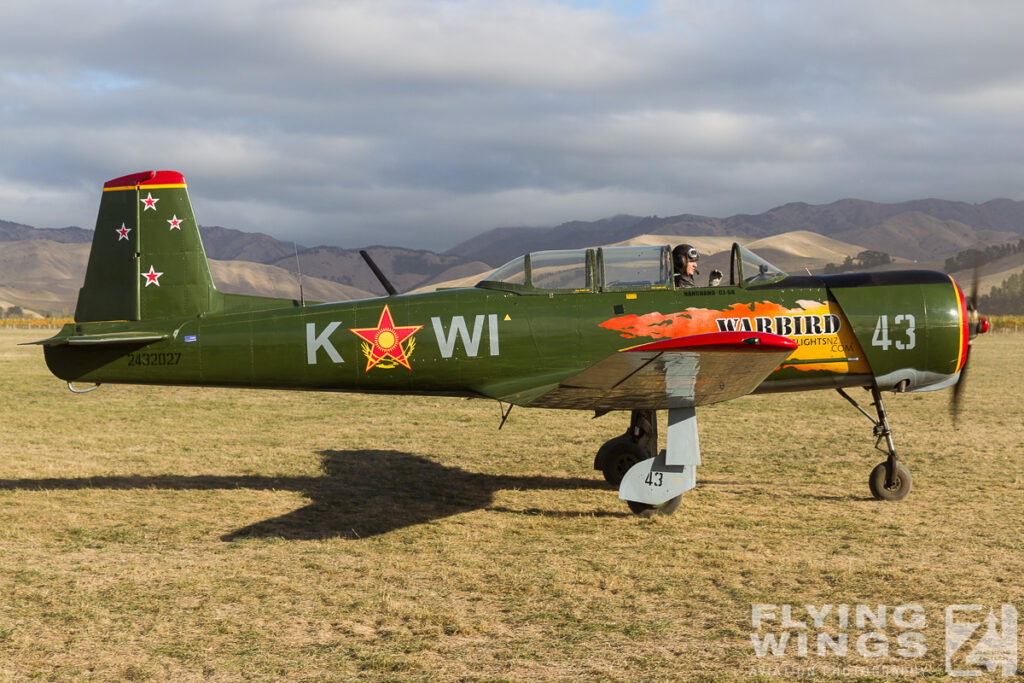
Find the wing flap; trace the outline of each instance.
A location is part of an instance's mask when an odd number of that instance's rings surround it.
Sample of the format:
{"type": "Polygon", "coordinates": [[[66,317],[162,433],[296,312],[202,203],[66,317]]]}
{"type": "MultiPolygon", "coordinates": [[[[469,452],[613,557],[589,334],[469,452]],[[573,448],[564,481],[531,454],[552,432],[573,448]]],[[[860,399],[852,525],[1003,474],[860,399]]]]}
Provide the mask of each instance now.
{"type": "Polygon", "coordinates": [[[531,402],[530,406],[603,410],[630,409],[664,409],[670,407],[699,406],[732,399],[750,393],[799,346],[787,337],[765,333],[721,332],[661,340],[620,350],[561,382],[558,387],[531,402]]]}

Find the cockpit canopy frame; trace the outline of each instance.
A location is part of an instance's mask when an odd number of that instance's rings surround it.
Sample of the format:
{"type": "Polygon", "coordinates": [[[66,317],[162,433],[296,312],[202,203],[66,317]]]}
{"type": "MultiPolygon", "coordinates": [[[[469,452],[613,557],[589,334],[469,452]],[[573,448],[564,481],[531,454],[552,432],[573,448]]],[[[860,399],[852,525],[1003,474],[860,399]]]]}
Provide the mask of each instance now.
{"type": "Polygon", "coordinates": [[[738,243],[733,243],[731,257],[730,278],[729,282],[734,286],[744,287],[749,286],[757,286],[772,283],[788,277],[788,274],[738,243]]]}
{"type": "MultiPolygon", "coordinates": [[[[675,290],[672,266],[671,249],[669,245],[604,247],[581,249],[549,250],[529,253],[512,260],[492,272],[475,286],[482,288],[502,290],[526,294],[614,292],[619,291],[675,290]]],[[[734,242],[731,253],[730,280],[718,286],[734,286],[761,285],[784,278],[787,274],[739,244],[734,242]]]]}

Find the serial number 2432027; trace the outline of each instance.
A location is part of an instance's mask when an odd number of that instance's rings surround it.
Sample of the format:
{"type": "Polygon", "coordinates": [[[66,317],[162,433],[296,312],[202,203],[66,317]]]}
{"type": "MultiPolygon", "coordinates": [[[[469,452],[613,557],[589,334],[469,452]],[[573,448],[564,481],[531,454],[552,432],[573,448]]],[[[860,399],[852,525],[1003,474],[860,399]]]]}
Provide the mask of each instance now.
{"type": "Polygon", "coordinates": [[[143,366],[171,366],[179,364],[181,356],[181,352],[156,352],[152,353],[128,353],[128,367],[143,366]]]}

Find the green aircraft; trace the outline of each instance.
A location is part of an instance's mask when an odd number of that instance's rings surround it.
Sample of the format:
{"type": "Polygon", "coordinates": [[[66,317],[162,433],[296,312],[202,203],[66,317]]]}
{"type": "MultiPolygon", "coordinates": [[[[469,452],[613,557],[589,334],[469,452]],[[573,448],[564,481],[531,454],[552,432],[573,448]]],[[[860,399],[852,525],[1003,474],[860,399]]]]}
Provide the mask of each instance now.
{"type": "Polygon", "coordinates": [[[695,408],[753,393],[835,389],[874,423],[875,447],[888,455],[869,475],[870,492],[880,500],[901,500],[911,489],[911,474],[897,455],[880,392],[929,391],[957,385],[963,378],[971,340],[989,327],[950,276],[932,271],[893,271],[822,276],[791,276],[736,243],[724,267],[730,275],[712,287],[678,285],[669,246],[614,247],[533,252],[509,262],[472,287],[400,295],[367,257],[390,295],[366,300],[324,303],[220,293],[214,286],[183,175],[169,171],[151,171],[118,178],[105,183],[87,270],[72,323],[41,343],[49,369],[78,393],[106,383],[246,387],[492,398],[511,406],[631,412],[629,428],[600,447],[593,463],[637,515],[670,514],[678,507],[681,494],[694,487],[701,460],[695,408]],[[871,391],[875,418],[844,391],[861,386],[871,391]],[[668,411],[665,447],[659,450],[658,410],[668,411]],[[89,389],[74,389],[74,382],[94,383],[89,389]]]}

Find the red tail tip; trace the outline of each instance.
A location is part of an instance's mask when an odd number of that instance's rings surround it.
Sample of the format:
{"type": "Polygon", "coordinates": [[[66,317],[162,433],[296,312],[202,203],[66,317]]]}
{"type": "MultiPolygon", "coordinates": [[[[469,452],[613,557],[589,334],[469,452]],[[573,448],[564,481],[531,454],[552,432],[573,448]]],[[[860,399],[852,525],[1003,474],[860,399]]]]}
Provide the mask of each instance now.
{"type": "Polygon", "coordinates": [[[135,185],[177,184],[184,185],[185,181],[184,176],[180,173],[173,171],[155,171],[151,170],[127,175],[107,181],[103,188],[137,186],[135,185]]]}

